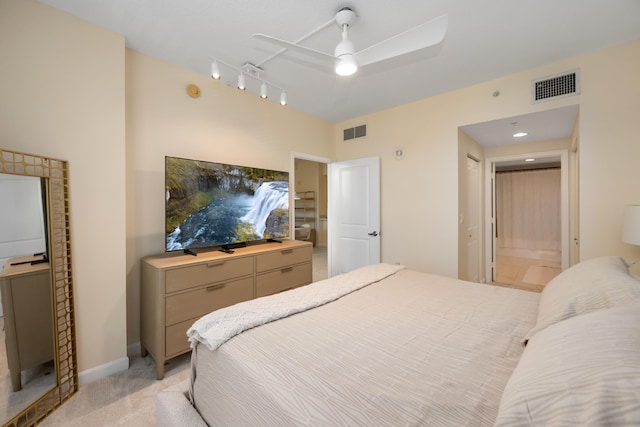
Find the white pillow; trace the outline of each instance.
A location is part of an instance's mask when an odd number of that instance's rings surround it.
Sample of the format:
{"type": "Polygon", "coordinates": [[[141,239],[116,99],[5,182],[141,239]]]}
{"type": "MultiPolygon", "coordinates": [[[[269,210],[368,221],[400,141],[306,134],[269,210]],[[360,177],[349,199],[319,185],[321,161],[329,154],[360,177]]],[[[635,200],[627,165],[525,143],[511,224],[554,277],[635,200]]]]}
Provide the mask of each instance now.
{"type": "Polygon", "coordinates": [[[535,327],[524,337],[525,343],[537,333],[553,324],[580,314],[625,304],[640,298],[640,281],[629,274],[629,267],[621,257],[597,257],[575,265],[561,273],[549,282],[542,291],[538,310],[538,315],[535,327]]]}
{"type": "Polygon", "coordinates": [[[530,341],[503,392],[495,426],[551,426],[640,425],[640,300],[623,306],[596,311],[560,322],[537,333],[530,341]]]}

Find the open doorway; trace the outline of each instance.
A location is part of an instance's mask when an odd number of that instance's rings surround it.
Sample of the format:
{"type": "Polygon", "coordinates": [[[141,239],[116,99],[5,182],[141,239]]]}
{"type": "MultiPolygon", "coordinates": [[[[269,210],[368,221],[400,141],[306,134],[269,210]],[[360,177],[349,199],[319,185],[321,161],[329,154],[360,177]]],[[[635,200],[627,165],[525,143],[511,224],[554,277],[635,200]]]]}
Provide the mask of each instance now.
{"type": "MultiPolygon", "coordinates": [[[[482,267],[480,282],[497,283],[496,266],[498,245],[504,242],[496,242],[495,203],[495,169],[513,168],[516,163],[525,164],[524,159],[537,157],[539,163],[560,161],[560,268],[564,270],[575,261],[578,249],[578,175],[579,105],[564,107],[463,126],[459,126],[459,204],[460,208],[459,227],[459,276],[468,280],[470,269],[468,265],[475,257],[468,244],[469,230],[467,206],[474,190],[467,177],[469,157],[478,158],[484,170],[480,194],[482,201],[482,214],[479,220],[483,227],[480,260],[482,267]]],[[[533,288],[541,288],[544,281],[552,276],[553,272],[544,268],[537,277],[534,271],[526,279],[541,283],[533,288]]],[[[553,251],[553,264],[544,263],[544,267],[557,266],[557,251],[553,251]]],[[[543,252],[537,256],[545,259],[547,254],[543,252]]]]}
{"type": "Polygon", "coordinates": [[[541,152],[486,159],[486,226],[487,282],[522,288],[539,292],[552,278],[569,265],[569,203],[568,150],[557,150],[546,152],[541,152]],[[533,170],[526,160],[533,158],[540,166],[540,170],[549,170],[540,174],[545,176],[541,180],[546,182],[546,189],[532,190],[534,184],[525,175],[512,175],[525,183],[506,190],[520,199],[515,208],[512,201],[505,200],[505,190],[497,187],[512,185],[505,181],[499,184],[500,170],[506,175],[506,171],[514,171],[519,164],[521,170],[533,170]],[[513,228],[509,221],[520,223],[515,233],[508,228],[513,228]],[[547,221],[554,221],[553,225],[546,224],[547,221]],[[559,254],[559,266],[556,261],[559,254]]]}
{"type": "Polygon", "coordinates": [[[298,153],[293,153],[292,158],[293,211],[292,234],[298,240],[306,240],[313,243],[313,283],[328,278],[328,259],[327,255],[328,243],[327,188],[327,165],[330,161],[329,159],[298,153]]]}
{"type": "Polygon", "coordinates": [[[510,161],[494,162],[494,225],[493,242],[495,259],[492,279],[493,283],[530,290],[539,291],[554,277],[562,271],[562,165],[560,156],[551,157],[530,157],[510,161]]]}

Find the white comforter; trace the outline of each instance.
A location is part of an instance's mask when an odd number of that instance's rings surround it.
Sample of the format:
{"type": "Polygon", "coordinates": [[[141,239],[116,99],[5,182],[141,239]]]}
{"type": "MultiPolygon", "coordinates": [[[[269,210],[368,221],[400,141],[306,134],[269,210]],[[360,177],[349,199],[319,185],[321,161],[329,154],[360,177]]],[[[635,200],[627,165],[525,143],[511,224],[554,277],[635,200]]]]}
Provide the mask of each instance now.
{"type": "MultiPolygon", "coordinates": [[[[213,351],[198,343],[192,354],[191,394],[195,408],[209,425],[234,426],[394,426],[399,425],[460,426],[491,426],[495,421],[502,391],[523,350],[522,338],[535,323],[539,294],[462,281],[401,269],[383,279],[321,306],[247,330],[213,351]]],[[[334,279],[309,286],[335,286],[334,279]]],[[[267,297],[264,304],[270,304],[275,298],[267,297]]]]}
{"type": "Polygon", "coordinates": [[[404,268],[400,265],[378,264],[337,276],[334,280],[327,280],[268,297],[259,298],[255,300],[245,302],[221,309],[204,316],[194,323],[187,333],[188,339],[193,349],[198,341],[211,350],[215,350],[229,339],[240,333],[251,328],[323,305],[389,276],[404,268]]]}

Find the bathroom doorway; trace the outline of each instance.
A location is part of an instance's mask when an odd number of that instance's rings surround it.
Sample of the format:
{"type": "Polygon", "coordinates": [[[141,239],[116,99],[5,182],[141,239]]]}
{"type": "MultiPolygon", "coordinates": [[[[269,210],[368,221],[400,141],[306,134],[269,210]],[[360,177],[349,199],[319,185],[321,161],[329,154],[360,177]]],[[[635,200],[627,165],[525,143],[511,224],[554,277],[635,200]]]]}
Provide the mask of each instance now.
{"type": "Polygon", "coordinates": [[[490,198],[488,205],[490,209],[488,225],[490,229],[488,243],[491,247],[487,272],[491,283],[530,290],[539,291],[568,264],[568,196],[567,151],[559,151],[501,159],[488,159],[487,164],[490,188],[487,193],[490,198]]]}

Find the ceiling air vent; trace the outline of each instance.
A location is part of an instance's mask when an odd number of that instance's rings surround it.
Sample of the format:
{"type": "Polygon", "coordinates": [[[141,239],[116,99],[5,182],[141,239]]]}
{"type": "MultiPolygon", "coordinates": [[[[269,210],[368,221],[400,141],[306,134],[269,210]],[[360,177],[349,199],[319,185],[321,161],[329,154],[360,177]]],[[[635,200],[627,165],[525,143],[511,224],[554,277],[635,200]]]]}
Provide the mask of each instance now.
{"type": "Polygon", "coordinates": [[[579,71],[573,71],[573,72],[557,75],[542,79],[533,81],[533,102],[545,101],[554,98],[579,94],[579,71]]]}
{"type": "Polygon", "coordinates": [[[345,141],[366,136],[366,125],[361,125],[352,128],[344,129],[343,134],[343,140],[345,141]]]}

